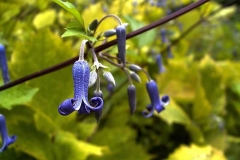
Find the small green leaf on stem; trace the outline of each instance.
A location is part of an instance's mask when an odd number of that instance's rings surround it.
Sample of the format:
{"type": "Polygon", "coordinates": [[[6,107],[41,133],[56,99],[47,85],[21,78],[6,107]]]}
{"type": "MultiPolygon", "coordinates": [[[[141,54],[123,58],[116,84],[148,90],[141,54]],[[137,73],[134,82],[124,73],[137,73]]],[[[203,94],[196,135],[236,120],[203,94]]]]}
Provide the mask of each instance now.
{"type": "Polygon", "coordinates": [[[77,19],[83,29],[84,27],[84,21],[81,15],[74,5],[69,2],[65,1],[67,2],[65,2],[61,0],[52,0],[59,5],[70,13],[77,19]]]}

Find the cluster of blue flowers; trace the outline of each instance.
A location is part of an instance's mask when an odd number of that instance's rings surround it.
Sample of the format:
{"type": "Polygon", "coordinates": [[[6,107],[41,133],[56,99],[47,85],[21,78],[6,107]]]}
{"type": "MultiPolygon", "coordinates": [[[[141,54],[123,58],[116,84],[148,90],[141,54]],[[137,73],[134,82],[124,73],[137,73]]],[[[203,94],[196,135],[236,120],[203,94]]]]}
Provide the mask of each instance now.
{"type": "MultiPolygon", "coordinates": [[[[115,85],[115,81],[111,73],[103,69],[109,68],[107,66],[103,66],[98,60],[98,56],[99,57],[114,65],[115,65],[121,69],[125,72],[129,82],[129,86],[127,88],[128,99],[129,103],[130,113],[133,114],[136,109],[137,104],[136,101],[136,88],[131,81],[134,80],[140,83],[141,81],[140,77],[136,74],[140,71],[143,71],[147,75],[148,79],[146,86],[149,97],[151,101],[151,104],[147,106],[145,111],[143,111],[143,117],[151,117],[156,110],[159,113],[165,109],[164,107],[169,103],[169,96],[165,95],[160,98],[157,84],[154,80],[150,78],[149,74],[140,67],[134,64],[126,62],[126,24],[123,24],[119,18],[114,15],[109,15],[105,17],[98,22],[96,19],[89,25],[88,29],[89,35],[94,35],[96,30],[99,25],[105,18],[110,17],[116,18],[120,24],[116,28],[106,31],[102,34],[97,36],[97,38],[106,37],[105,43],[107,38],[116,34],[117,40],[118,53],[114,59],[118,62],[112,61],[107,55],[100,53],[96,54],[92,45],[94,44],[89,41],[85,40],[82,43],[80,50],[79,60],[74,63],[72,71],[74,86],[74,97],[66,100],[62,102],[58,108],[59,113],[62,115],[68,115],[74,111],[78,111],[79,114],[87,114],[91,112],[95,112],[95,117],[98,121],[101,117],[104,102],[103,101],[103,94],[100,88],[100,76],[99,74],[100,70],[103,71],[103,75],[107,81],[111,84],[111,89],[115,85]],[[84,46],[85,42],[92,53],[95,64],[91,67],[92,71],[90,69],[88,62],[84,60],[84,46]],[[96,81],[96,89],[94,93],[94,97],[88,102],[88,87],[93,85],[96,81]]],[[[159,63],[161,63],[161,57],[158,57],[159,63]]]]}
{"type": "MultiPolygon", "coordinates": [[[[15,135],[11,136],[8,135],[7,127],[6,125],[6,121],[4,115],[0,114],[0,133],[2,141],[2,147],[0,148],[0,152],[2,152],[11,144],[15,142],[17,137],[15,135]]],[[[7,62],[5,48],[1,43],[0,45],[0,65],[2,73],[3,81],[4,79],[4,84],[8,83],[10,80],[9,75],[7,62]]]]}

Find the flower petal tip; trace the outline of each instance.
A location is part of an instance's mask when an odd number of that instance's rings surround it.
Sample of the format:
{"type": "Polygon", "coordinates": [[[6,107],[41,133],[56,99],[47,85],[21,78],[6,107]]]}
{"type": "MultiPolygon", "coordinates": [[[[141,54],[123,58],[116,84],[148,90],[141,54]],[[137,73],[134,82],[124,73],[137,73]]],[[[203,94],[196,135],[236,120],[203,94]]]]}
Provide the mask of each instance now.
{"type": "Polygon", "coordinates": [[[76,100],[75,100],[72,98],[68,99],[66,99],[66,100],[62,102],[58,108],[59,113],[64,116],[71,114],[74,110],[75,111],[74,107],[73,107],[75,103],[76,100]]]}

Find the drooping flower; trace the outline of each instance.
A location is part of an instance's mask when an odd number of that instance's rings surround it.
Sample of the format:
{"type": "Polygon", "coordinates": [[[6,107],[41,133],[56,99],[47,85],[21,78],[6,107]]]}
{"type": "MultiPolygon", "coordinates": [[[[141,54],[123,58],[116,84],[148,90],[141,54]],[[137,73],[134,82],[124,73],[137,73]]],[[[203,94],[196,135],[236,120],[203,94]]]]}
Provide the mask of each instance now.
{"type": "Polygon", "coordinates": [[[89,113],[91,112],[89,111],[96,111],[102,108],[103,104],[103,102],[102,98],[98,97],[95,97],[91,98],[90,103],[88,102],[88,88],[90,72],[90,69],[87,62],[83,60],[79,60],[75,62],[73,66],[72,72],[74,84],[74,98],[65,100],[59,107],[59,113],[62,115],[67,115],[71,113],[75,110],[79,112],[80,114],[89,113]],[[95,106],[93,106],[89,105],[91,104],[95,104],[95,106]]]}
{"type": "Polygon", "coordinates": [[[127,89],[128,94],[128,98],[130,110],[131,115],[135,112],[136,108],[136,89],[134,85],[129,85],[127,89]]]}
{"type": "Polygon", "coordinates": [[[119,59],[120,59],[123,64],[124,66],[126,62],[125,58],[126,59],[125,57],[126,55],[125,56],[126,50],[126,29],[124,25],[123,24],[118,26],[117,26],[116,30],[117,40],[118,51],[118,55],[117,55],[119,59]]]}
{"type": "Polygon", "coordinates": [[[158,68],[158,73],[161,73],[165,71],[165,69],[163,65],[162,58],[161,54],[157,54],[156,57],[156,61],[158,68]]]}
{"type": "Polygon", "coordinates": [[[4,46],[1,44],[0,45],[0,67],[2,71],[2,75],[4,82],[4,84],[8,83],[10,80],[8,69],[6,54],[4,46]]]}
{"type": "Polygon", "coordinates": [[[11,136],[8,135],[8,131],[7,130],[5,117],[1,114],[0,115],[0,132],[2,140],[2,147],[0,148],[0,152],[2,152],[11,144],[15,142],[17,137],[15,135],[11,136]]]}
{"type": "Polygon", "coordinates": [[[155,81],[154,80],[150,80],[150,81],[146,83],[146,86],[150,100],[151,100],[151,104],[146,107],[147,109],[148,110],[143,112],[143,114],[145,117],[149,117],[153,115],[154,110],[155,110],[159,113],[165,109],[164,106],[166,106],[169,102],[169,96],[166,95],[161,98],[163,99],[160,99],[158,88],[158,87],[155,81]],[[148,111],[149,111],[148,115],[147,112],[148,111]]]}
{"type": "Polygon", "coordinates": [[[161,40],[163,44],[167,44],[168,42],[167,34],[166,29],[163,28],[160,30],[161,40]]]}

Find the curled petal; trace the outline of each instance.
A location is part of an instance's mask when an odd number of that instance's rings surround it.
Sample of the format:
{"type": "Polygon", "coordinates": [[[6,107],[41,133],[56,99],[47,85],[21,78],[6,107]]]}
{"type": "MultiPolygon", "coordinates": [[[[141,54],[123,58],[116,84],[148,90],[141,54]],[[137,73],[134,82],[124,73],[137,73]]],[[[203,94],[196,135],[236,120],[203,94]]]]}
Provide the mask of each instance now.
{"type": "Polygon", "coordinates": [[[98,97],[93,97],[92,99],[91,97],[90,104],[84,100],[83,99],[83,103],[82,103],[80,108],[78,112],[80,114],[84,114],[88,113],[87,114],[91,112],[91,111],[95,111],[94,112],[101,110],[99,109],[102,109],[104,103],[103,102],[102,98],[98,97]]]}
{"type": "MultiPolygon", "coordinates": [[[[103,107],[97,111],[95,111],[95,117],[97,121],[98,122],[102,116],[102,113],[103,107]]],[[[103,95],[102,91],[94,91],[94,97],[99,97],[103,99],[103,95]]],[[[93,103],[93,105],[94,105],[94,104],[93,103]]]]}
{"type": "Polygon", "coordinates": [[[68,99],[62,102],[59,107],[58,110],[60,114],[64,116],[67,115],[68,115],[74,111],[76,110],[73,108],[73,107],[76,101],[76,99],[75,101],[72,97],[71,99],[68,99]]]}
{"type": "Polygon", "coordinates": [[[3,152],[8,146],[16,141],[17,137],[15,135],[11,136],[9,136],[7,130],[5,117],[1,114],[0,115],[0,132],[2,140],[2,144],[3,144],[1,148],[0,147],[0,152],[3,152]]]}
{"type": "Polygon", "coordinates": [[[92,99],[91,97],[90,104],[94,105],[92,106],[94,107],[90,106],[86,106],[91,110],[93,111],[97,111],[101,109],[102,109],[104,103],[102,98],[100,97],[93,97],[92,99]]]}
{"type": "Polygon", "coordinates": [[[142,113],[142,115],[146,118],[148,118],[152,116],[154,112],[154,108],[151,104],[147,106],[146,109],[148,110],[144,110],[142,113]]]}
{"type": "Polygon", "coordinates": [[[165,96],[162,96],[161,100],[163,104],[163,106],[167,106],[169,103],[170,99],[168,95],[163,95],[165,96]]]}

